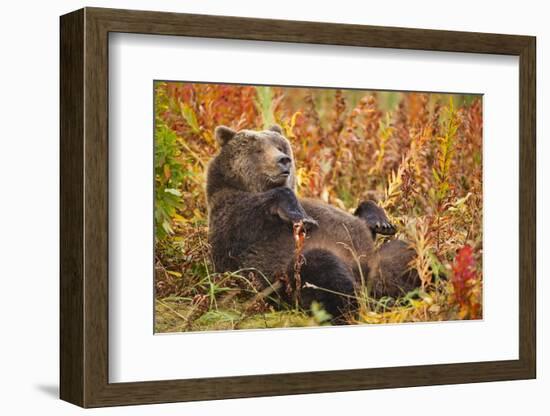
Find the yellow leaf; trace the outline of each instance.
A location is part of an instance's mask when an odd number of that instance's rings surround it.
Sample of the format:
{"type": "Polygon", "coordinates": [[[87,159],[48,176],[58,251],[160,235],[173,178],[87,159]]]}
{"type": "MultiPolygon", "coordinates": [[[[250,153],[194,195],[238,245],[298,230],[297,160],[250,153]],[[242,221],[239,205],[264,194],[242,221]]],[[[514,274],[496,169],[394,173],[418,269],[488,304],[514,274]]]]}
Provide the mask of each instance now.
{"type": "Polygon", "coordinates": [[[285,122],[283,125],[285,132],[287,138],[291,139],[295,138],[295,134],[294,136],[293,130],[295,126],[297,118],[301,113],[300,111],[296,111],[291,118],[290,123],[286,124],[285,122]]]}
{"type": "Polygon", "coordinates": [[[180,222],[184,222],[184,223],[188,221],[182,216],[176,213],[173,214],[173,219],[176,221],[180,222]]]}
{"type": "Polygon", "coordinates": [[[200,133],[200,128],[196,115],[194,111],[189,105],[184,103],[180,103],[180,106],[181,114],[184,118],[187,123],[192,129],[194,133],[200,133]]]}
{"type": "Polygon", "coordinates": [[[170,179],[171,176],[171,172],[170,167],[168,164],[164,164],[163,169],[164,175],[166,180],[170,179]]]}

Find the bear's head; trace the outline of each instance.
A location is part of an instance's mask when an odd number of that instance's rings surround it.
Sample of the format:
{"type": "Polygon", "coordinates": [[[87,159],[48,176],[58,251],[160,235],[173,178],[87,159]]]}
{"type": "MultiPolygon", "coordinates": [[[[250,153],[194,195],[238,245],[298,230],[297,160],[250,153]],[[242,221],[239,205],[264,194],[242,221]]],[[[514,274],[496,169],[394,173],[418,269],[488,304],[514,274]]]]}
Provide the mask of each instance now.
{"type": "Polygon", "coordinates": [[[263,192],[273,188],[285,186],[294,189],[295,185],[295,169],[292,150],[289,142],[283,134],[282,128],[276,125],[266,130],[260,131],[244,130],[236,131],[225,126],[216,127],[215,136],[217,141],[221,147],[220,151],[209,167],[208,179],[209,185],[212,179],[217,183],[221,181],[226,185],[249,192],[263,192]]]}

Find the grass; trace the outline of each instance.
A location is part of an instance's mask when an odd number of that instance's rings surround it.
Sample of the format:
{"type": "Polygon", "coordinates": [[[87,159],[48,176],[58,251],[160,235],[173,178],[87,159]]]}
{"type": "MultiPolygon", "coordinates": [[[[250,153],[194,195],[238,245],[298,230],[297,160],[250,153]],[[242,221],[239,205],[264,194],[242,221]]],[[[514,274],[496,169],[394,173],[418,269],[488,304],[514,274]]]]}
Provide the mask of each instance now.
{"type": "MultiPolygon", "coordinates": [[[[217,273],[212,266],[207,238],[207,212],[204,192],[205,166],[218,150],[212,132],[220,123],[235,128],[261,129],[274,121],[282,126],[293,147],[297,168],[298,195],[317,198],[351,212],[362,200],[377,199],[398,229],[397,238],[409,241],[417,252],[416,268],[422,280],[420,288],[396,298],[372,299],[366,283],[356,294],[360,307],[357,315],[346,317],[349,324],[388,323],[474,319],[482,317],[482,109],[480,96],[293,88],[157,82],[155,86],[156,123],[155,144],[155,222],[156,226],[155,265],[155,331],[165,332],[313,326],[328,325],[331,319],[318,303],[309,312],[280,302],[274,290],[261,291],[257,279],[266,279],[260,271],[244,270],[231,273],[217,273]]],[[[378,237],[377,245],[385,239],[378,237]]]]}
{"type": "Polygon", "coordinates": [[[194,315],[194,311],[185,300],[181,301],[173,298],[168,298],[161,300],[157,300],[155,310],[155,331],[161,333],[174,332],[248,329],[281,328],[317,326],[329,324],[324,318],[321,311],[319,319],[303,311],[293,310],[287,310],[260,312],[252,314],[243,314],[236,310],[229,309],[225,310],[213,309],[205,311],[198,318],[188,321],[186,317],[194,315]]]}

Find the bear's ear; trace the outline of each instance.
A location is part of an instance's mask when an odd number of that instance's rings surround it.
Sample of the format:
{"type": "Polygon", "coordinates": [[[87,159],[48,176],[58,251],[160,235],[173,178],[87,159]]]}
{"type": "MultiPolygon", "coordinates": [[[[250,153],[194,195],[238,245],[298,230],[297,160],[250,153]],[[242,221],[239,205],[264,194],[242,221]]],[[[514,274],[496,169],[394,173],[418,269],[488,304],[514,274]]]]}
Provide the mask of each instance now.
{"type": "Polygon", "coordinates": [[[228,127],[224,126],[218,126],[215,130],[215,136],[218,142],[222,147],[236,135],[236,131],[235,131],[228,127]]]}
{"type": "Polygon", "coordinates": [[[271,125],[273,126],[269,127],[269,130],[277,133],[283,135],[283,131],[281,127],[278,125],[271,125]]]}

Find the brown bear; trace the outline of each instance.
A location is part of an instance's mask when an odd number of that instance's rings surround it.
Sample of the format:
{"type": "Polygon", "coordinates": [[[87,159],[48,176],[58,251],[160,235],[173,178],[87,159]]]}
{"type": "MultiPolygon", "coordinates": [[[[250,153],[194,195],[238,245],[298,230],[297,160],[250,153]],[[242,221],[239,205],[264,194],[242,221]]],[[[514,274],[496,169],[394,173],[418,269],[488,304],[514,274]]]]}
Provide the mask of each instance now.
{"type": "Polygon", "coordinates": [[[361,203],[353,215],[316,199],[298,198],[295,193],[295,164],[291,147],[278,125],[263,131],[242,130],[237,132],[225,126],[219,126],[215,131],[215,136],[221,147],[220,151],[209,163],[207,174],[207,193],[209,236],[215,269],[219,272],[253,269],[259,273],[266,286],[282,276],[293,278],[295,271],[295,235],[292,225],[302,222],[307,230],[303,250],[303,263],[299,271],[301,283],[300,305],[307,310],[315,299],[336,319],[354,307],[357,286],[364,283],[369,285],[372,297],[395,296],[408,292],[418,285],[418,276],[409,266],[415,254],[406,242],[395,240],[383,244],[379,250],[375,250],[374,239],[376,233],[391,234],[395,233],[383,210],[371,201],[361,203]]]}

